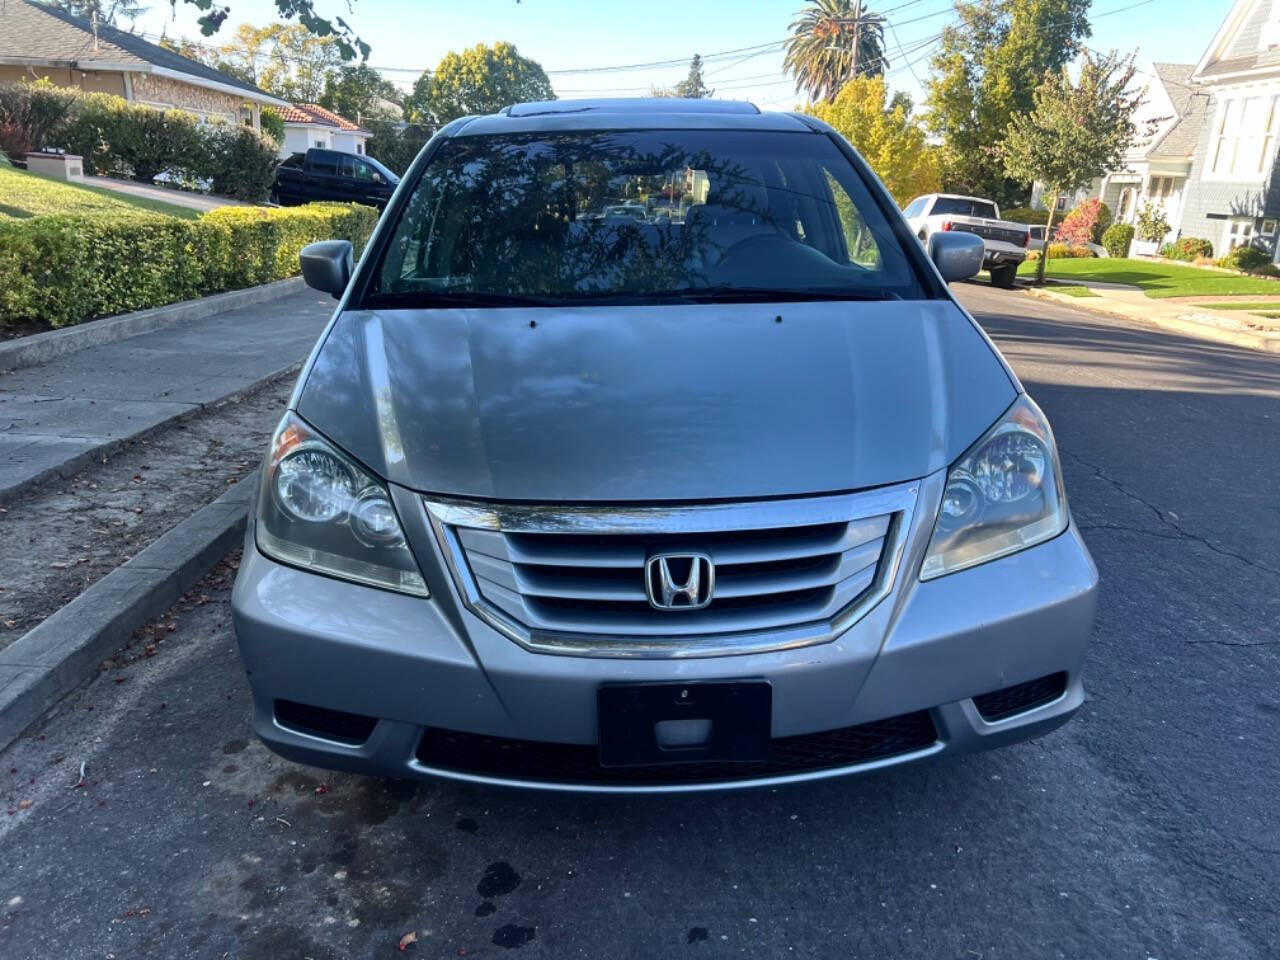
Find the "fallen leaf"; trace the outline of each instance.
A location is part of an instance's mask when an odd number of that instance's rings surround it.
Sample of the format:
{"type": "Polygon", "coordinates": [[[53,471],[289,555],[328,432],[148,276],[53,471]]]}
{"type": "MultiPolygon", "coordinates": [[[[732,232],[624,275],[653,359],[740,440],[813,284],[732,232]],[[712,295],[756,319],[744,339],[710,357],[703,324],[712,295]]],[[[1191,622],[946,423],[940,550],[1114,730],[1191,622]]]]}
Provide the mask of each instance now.
{"type": "Polygon", "coordinates": [[[412,944],[416,943],[418,941],[418,937],[415,931],[411,931],[400,937],[398,948],[402,953],[412,944]]]}

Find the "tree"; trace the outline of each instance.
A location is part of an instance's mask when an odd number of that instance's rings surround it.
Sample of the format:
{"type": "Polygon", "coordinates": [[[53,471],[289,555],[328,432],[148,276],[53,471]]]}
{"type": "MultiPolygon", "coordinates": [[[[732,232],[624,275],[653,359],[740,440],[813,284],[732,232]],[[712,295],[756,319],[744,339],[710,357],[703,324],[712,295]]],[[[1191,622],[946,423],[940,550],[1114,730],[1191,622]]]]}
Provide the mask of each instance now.
{"type": "Polygon", "coordinates": [[[270,37],[267,29],[255,27],[247,23],[243,23],[238,26],[233,37],[216,49],[215,58],[217,67],[246,82],[259,86],[261,69],[268,55],[270,37]]]}
{"type": "Polygon", "coordinates": [[[324,91],[330,75],[336,72],[342,61],[336,42],[330,37],[318,36],[299,24],[273,23],[261,28],[246,24],[240,25],[234,39],[218,48],[217,65],[225,65],[229,72],[283,99],[306,103],[317,102],[324,91]]]}
{"type": "Polygon", "coordinates": [[[451,52],[444,56],[434,72],[423,72],[404,104],[406,120],[440,126],[460,116],[493,113],[505,106],[526,101],[555,99],[555,93],[546,74],[537,62],[520,56],[514,44],[499,42],[491,46],[479,44],[461,53],[451,52]]]}
{"type": "Polygon", "coordinates": [[[1090,0],[957,0],[955,23],[943,29],[939,51],[933,58],[926,99],[926,123],[931,132],[942,141],[943,180],[948,190],[989,197],[1009,207],[1026,201],[1024,190],[1007,179],[995,149],[1013,116],[1031,111],[1035,87],[1047,71],[1056,71],[1073,60],[1091,30],[1087,17],[1090,0]]]}
{"type": "MultiPolygon", "coordinates": [[[[341,61],[349,61],[359,56],[366,60],[370,52],[369,44],[359,38],[342,17],[335,17],[331,20],[320,16],[314,11],[314,0],[273,0],[281,20],[297,20],[300,27],[317,38],[330,40],[341,61]]],[[[170,5],[175,8],[179,2],[187,3],[204,12],[197,21],[204,36],[211,36],[219,31],[230,15],[230,7],[216,3],[215,0],[169,0],[170,5]]]]}
{"type": "Polygon", "coordinates": [[[400,96],[398,89],[374,69],[365,64],[353,66],[344,66],[326,76],[324,89],[318,101],[320,105],[358,123],[362,123],[376,117],[399,116],[400,112],[398,105],[392,112],[387,107],[388,102],[394,105],[400,96]]]}
{"type": "Polygon", "coordinates": [[[675,96],[685,98],[692,98],[696,99],[709,98],[714,94],[714,90],[708,88],[704,82],[702,73],[703,65],[700,55],[695,53],[690,63],[689,71],[686,79],[676,84],[675,91],[675,96]]]}
{"type": "MultiPolygon", "coordinates": [[[[1122,58],[1113,53],[1105,57],[1086,55],[1081,62],[1078,80],[1073,82],[1067,67],[1046,73],[1033,95],[1033,111],[1016,116],[1009,122],[1000,151],[1008,176],[1027,185],[1039,179],[1047,186],[1046,195],[1052,197],[1079,190],[1107,171],[1118,168],[1137,133],[1133,117],[1141,101],[1141,91],[1129,90],[1135,71],[1132,55],[1122,58]]],[[[1043,283],[1049,250],[1047,244],[1038,264],[1036,283],[1043,283]]],[[[1047,237],[1052,235],[1053,211],[1051,207],[1045,233],[1047,237]]]]}
{"type": "Polygon", "coordinates": [[[916,196],[936,191],[940,188],[939,167],[935,149],[927,144],[924,130],[911,120],[901,104],[888,107],[884,78],[862,76],[850,79],[831,103],[819,103],[808,108],[807,112],[830,125],[850,141],[875,171],[898,202],[903,203],[916,196]]]}
{"type": "Polygon", "coordinates": [[[787,41],[783,69],[795,76],[797,92],[804,90],[810,101],[831,101],[853,76],[881,76],[887,63],[884,53],[884,16],[864,11],[862,0],[807,0],[814,5],[800,11],[790,27],[792,35],[787,41]]]}
{"type": "Polygon", "coordinates": [[[118,26],[121,21],[126,20],[131,22],[148,11],[149,7],[134,0],[50,0],[50,5],[56,8],[91,21],[95,16],[99,24],[118,26]]]}

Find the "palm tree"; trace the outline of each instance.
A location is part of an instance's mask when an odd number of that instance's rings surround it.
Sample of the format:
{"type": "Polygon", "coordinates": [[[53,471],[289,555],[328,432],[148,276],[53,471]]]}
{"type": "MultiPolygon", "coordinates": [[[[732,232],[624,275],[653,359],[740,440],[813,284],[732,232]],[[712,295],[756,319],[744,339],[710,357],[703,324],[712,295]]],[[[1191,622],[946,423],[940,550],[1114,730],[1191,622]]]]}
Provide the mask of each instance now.
{"type": "Polygon", "coordinates": [[[854,76],[877,76],[883,74],[887,61],[884,55],[884,16],[864,10],[862,0],[807,0],[812,5],[799,12],[791,27],[792,35],[787,42],[784,69],[795,76],[797,91],[804,90],[811,101],[832,100],[844,84],[854,76]]]}

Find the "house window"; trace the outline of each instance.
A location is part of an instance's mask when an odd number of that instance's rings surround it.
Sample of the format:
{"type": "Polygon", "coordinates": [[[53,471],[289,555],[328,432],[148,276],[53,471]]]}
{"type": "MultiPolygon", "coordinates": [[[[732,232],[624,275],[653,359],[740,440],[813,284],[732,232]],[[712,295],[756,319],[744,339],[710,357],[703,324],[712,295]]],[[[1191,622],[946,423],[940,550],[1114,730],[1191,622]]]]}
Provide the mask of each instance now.
{"type": "Polygon", "coordinates": [[[1122,223],[1128,222],[1128,218],[1132,208],[1133,192],[1132,188],[1122,188],[1118,203],[1117,220],[1122,223]]]}
{"type": "Polygon", "coordinates": [[[1228,221],[1224,241],[1224,250],[1228,251],[1237,247],[1249,245],[1254,235],[1255,223],[1253,219],[1234,218],[1228,221]]]}
{"type": "Polygon", "coordinates": [[[356,142],[356,153],[362,155],[364,152],[364,144],[361,142],[356,142]]]}
{"type": "Polygon", "coordinates": [[[1055,205],[1055,211],[1060,212],[1067,210],[1070,198],[1064,195],[1061,195],[1056,198],[1055,205]]]}
{"type": "Polygon", "coordinates": [[[1269,18],[1263,25],[1259,34],[1259,51],[1265,51],[1280,46],[1280,9],[1273,9],[1269,18]]]}
{"type": "Polygon", "coordinates": [[[1272,237],[1276,234],[1278,222],[1276,219],[1267,219],[1263,221],[1260,233],[1264,237],[1272,237]]]}
{"type": "Polygon", "coordinates": [[[318,138],[314,143],[315,148],[320,149],[324,149],[326,145],[324,140],[318,138]]]}
{"type": "Polygon", "coordinates": [[[1256,179],[1266,172],[1276,146],[1277,130],[1280,125],[1280,94],[1269,97],[1253,96],[1228,100],[1222,106],[1215,125],[1211,151],[1210,171],[1213,175],[1256,179]]]}

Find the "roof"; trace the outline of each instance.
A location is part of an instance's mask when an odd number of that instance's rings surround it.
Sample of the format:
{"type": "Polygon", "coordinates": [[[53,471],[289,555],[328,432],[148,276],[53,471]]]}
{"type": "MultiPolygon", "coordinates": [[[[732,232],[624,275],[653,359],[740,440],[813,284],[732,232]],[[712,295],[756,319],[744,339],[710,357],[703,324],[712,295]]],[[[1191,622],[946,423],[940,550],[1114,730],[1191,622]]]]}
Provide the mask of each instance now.
{"type": "Polygon", "coordinates": [[[67,65],[84,70],[155,72],[198,85],[246,95],[257,101],[278,104],[284,103],[252,84],[112,26],[98,24],[96,44],[93,27],[88,20],[30,0],[9,0],[0,4],[0,62],[40,65],[45,64],[67,65]]]}
{"type": "Polygon", "coordinates": [[[291,104],[280,111],[285,124],[301,124],[327,126],[349,132],[369,133],[369,132],[334,112],[313,103],[291,104]]]}
{"type": "Polygon", "coordinates": [[[1174,123],[1154,142],[1146,149],[1146,156],[1150,159],[1189,159],[1195,150],[1209,101],[1208,94],[1192,86],[1191,79],[1196,67],[1189,64],[1155,63],[1153,67],[1174,108],[1176,118],[1174,123]]]}
{"type": "Polygon", "coordinates": [[[1197,82],[1207,83],[1251,73],[1274,73],[1280,70],[1280,45],[1275,42],[1274,34],[1267,35],[1274,27],[1274,18],[1280,14],[1280,0],[1236,0],[1206,50],[1193,75],[1197,82]]]}

